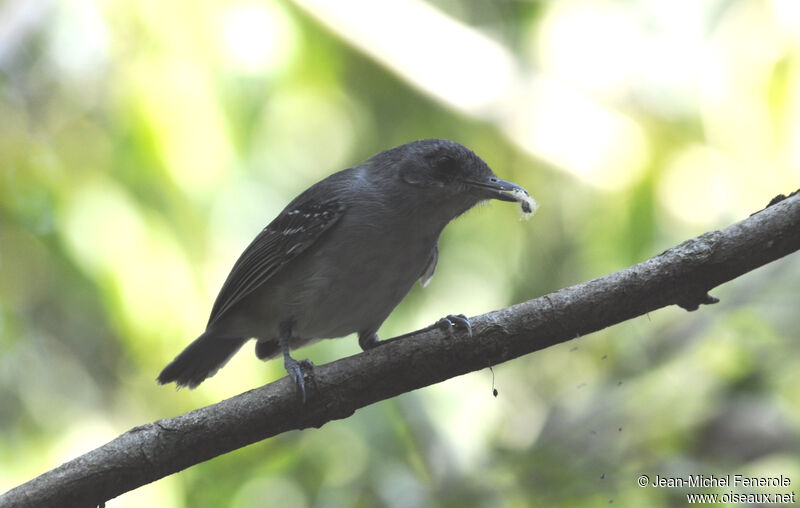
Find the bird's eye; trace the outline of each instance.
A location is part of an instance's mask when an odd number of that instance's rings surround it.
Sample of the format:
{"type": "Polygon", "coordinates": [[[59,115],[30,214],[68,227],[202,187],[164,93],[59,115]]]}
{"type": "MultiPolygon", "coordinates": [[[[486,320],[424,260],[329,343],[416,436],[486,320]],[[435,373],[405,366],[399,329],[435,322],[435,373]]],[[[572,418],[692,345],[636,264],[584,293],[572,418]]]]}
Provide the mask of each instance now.
{"type": "Polygon", "coordinates": [[[444,156],[438,160],[436,166],[439,171],[445,174],[453,174],[457,172],[459,167],[459,163],[455,158],[448,156],[444,156]]]}

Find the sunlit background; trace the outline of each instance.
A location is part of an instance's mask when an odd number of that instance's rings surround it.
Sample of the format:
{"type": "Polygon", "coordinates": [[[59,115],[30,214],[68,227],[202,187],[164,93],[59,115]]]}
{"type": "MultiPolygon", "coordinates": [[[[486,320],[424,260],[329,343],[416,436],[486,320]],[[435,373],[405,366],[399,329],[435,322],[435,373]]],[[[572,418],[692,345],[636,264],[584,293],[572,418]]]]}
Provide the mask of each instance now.
{"type": "MultiPolygon", "coordinates": [[[[444,231],[437,274],[427,289],[415,288],[381,329],[383,338],[418,328],[450,313],[480,314],[623,268],[699,233],[728,225],[763,207],[774,195],[800,188],[800,3],[796,0],[558,1],[484,0],[296,0],[292,1],[6,0],[0,4],[0,491],[5,491],[140,424],[206,405],[284,376],[282,362],[257,362],[249,347],[196,391],[176,391],[153,382],[160,369],[202,331],[214,298],[237,255],[294,195],[323,177],[399,143],[426,137],[452,138],[476,150],[500,176],[529,188],[542,207],[532,222],[520,222],[518,208],[502,202],[476,208],[444,231]]],[[[638,474],[783,474],[800,483],[800,257],[792,256],[713,291],[723,302],[691,314],[673,307],[495,368],[461,377],[363,409],[349,419],[255,444],[128,493],[109,503],[109,507],[590,506],[684,506],[683,490],[638,488],[638,474]]],[[[297,353],[319,364],[360,351],[354,337],[320,343],[297,353]]]]}

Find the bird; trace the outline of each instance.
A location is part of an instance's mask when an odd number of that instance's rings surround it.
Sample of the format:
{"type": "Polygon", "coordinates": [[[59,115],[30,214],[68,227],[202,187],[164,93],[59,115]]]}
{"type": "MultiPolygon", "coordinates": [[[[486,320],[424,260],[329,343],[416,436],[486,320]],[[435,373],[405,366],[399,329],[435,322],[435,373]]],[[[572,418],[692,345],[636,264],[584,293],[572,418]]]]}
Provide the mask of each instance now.
{"type": "MultiPolygon", "coordinates": [[[[382,151],[362,163],[330,175],[298,195],[255,237],[233,266],[214,303],[204,332],[184,349],[157,377],[157,383],[193,388],[215,374],[248,340],[256,339],[255,354],[262,361],[282,355],[285,368],[306,401],[304,369],[314,369],[310,360],[296,361],[290,351],[323,339],[343,337],[356,332],[360,347],[366,351],[381,344],[376,331],[418,280],[424,288],[430,281],[438,262],[438,238],[447,224],[477,204],[492,199],[519,203],[524,214],[535,212],[536,203],[522,186],[498,178],[486,163],[470,149],[452,140],[425,138],[382,151]]],[[[464,315],[450,315],[431,326],[443,327],[450,335],[456,327],[471,330],[469,321],[464,315]]]]}

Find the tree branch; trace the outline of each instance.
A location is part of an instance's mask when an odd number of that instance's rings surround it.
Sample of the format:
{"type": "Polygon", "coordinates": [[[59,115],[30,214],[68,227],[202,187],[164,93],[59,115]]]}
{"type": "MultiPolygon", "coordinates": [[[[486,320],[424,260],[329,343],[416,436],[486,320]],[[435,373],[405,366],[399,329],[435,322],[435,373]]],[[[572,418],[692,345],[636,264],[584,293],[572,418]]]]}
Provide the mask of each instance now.
{"type": "Polygon", "coordinates": [[[747,272],[800,249],[800,194],[796,191],[788,197],[778,196],[763,210],[723,230],[706,233],[629,268],[504,309],[471,318],[474,334],[471,338],[447,338],[441,331],[432,331],[394,341],[368,351],[316,367],[314,377],[307,383],[308,401],[303,406],[293,383],[287,377],[221,402],[182,415],[133,428],[107,444],[62,465],[0,496],[0,507],[95,506],[128,491],[211,458],[289,430],[320,426],[329,421],[351,416],[355,410],[384,399],[509,360],[587,334],[674,303],[690,311],[717,301],[707,291],[747,272]]]}

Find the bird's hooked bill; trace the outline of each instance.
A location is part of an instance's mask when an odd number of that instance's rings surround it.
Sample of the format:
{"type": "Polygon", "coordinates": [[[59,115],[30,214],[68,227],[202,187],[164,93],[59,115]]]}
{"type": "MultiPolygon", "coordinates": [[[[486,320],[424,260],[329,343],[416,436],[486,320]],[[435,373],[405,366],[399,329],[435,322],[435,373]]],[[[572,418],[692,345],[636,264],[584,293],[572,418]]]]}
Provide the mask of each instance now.
{"type": "Polygon", "coordinates": [[[518,202],[523,213],[523,218],[528,219],[535,213],[538,208],[538,204],[530,195],[526,189],[512,182],[507,181],[494,177],[490,177],[486,182],[470,181],[465,181],[465,183],[480,191],[480,193],[488,199],[496,199],[511,202],[518,202]]]}

